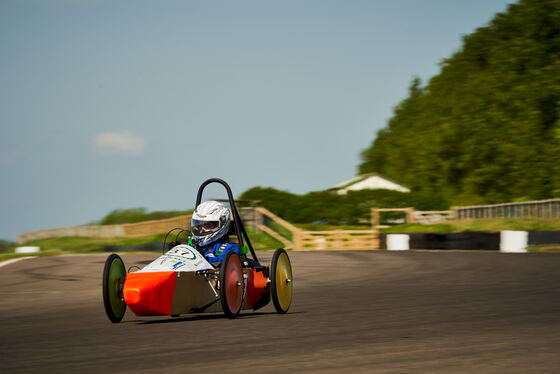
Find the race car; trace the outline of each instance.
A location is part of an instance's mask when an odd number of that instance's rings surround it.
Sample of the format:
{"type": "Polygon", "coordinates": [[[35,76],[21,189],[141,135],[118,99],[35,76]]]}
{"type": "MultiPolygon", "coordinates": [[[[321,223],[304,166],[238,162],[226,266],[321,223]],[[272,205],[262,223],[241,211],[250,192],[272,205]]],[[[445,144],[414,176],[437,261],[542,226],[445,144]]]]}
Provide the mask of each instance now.
{"type": "Polygon", "coordinates": [[[264,266],[259,262],[238,212],[231,189],[224,180],[213,178],[205,181],[199,188],[195,207],[201,203],[204,188],[212,183],[221,184],[226,190],[233,220],[230,225],[230,239],[237,239],[239,254],[232,251],[228,252],[219,264],[210,264],[190,241],[174,240],[169,251],[164,239],[162,255],[143,268],[127,272],[123,261],[118,254],[111,254],[106,260],[103,273],[103,296],[105,311],[110,321],[116,323],[121,321],[128,307],[137,316],[177,316],[190,313],[222,312],[231,319],[237,317],[242,310],[257,310],[268,304],[272,300],[277,313],[286,314],[292,302],[293,284],[291,263],[287,252],[280,247],[274,252],[270,266],[264,266]]]}

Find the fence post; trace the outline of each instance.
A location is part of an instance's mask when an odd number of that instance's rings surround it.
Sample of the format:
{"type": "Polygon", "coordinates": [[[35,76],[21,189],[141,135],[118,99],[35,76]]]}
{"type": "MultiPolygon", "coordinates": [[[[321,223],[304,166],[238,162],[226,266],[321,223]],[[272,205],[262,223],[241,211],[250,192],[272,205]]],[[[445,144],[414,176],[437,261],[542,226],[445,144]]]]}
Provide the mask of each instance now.
{"type": "Polygon", "coordinates": [[[413,217],[414,208],[407,208],[405,212],[406,212],[406,223],[413,223],[414,221],[414,215],[413,217]]]}
{"type": "Polygon", "coordinates": [[[371,240],[372,245],[372,249],[380,249],[380,237],[379,232],[376,228],[375,230],[376,231],[372,233],[372,242],[371,240]]]}
{"type": "Polygon", "coordinates": [[[260,226],[263,225],[264,221],[262,213],[255,208],[253,208],[254,216],[254,218],[256,233],[260,233],[261,231],[260,226]]]}
{"type": "Polygon", "coordinates": [[[299,250],[303,250],[302,239],[302,230],[298,228],[296,228],[296,229],[292,231],[292,235],[293,245],[295,251],[299,250]]]}
{"type": "Polygon", "coordinates": [[[334,243],[336,243],[334,247],[335,248],[347,249],[344,246],[343,234],[341,230],[336,230],[335,238],[334,243]]]}
{"type": "Polygon", "coordinates": [[[379,226],[379,212],[377,208],[371,208],[371,224],[372,230],[377,230],[377,226],[379,226]]]}

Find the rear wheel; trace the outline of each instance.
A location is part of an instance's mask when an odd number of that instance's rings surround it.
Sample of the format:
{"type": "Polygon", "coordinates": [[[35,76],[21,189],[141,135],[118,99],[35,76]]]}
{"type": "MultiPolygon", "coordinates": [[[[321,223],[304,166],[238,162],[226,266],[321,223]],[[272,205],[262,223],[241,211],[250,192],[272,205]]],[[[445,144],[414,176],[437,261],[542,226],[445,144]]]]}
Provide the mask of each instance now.
{"type": "Polygon", "coordinates": [[[292,273],[291,264],[287,253],[284,249],[280,248],[275,251],[272,259],[270,276],[271,286],[271,294],[274,305],[277,312],[283,314],[287,312],[291,304],[293,290],[292,273]]]}
{"type": "Polygon", "coordinates": [[[103,297],[106,314],[112,322],[116,323],[121,321],[126,311],[126,304],[123,295],[123,288],[126,275],[125,265],[119,255],[115,254],[111,254],[106,260],[103,275],[103,297]]]}
{"type": "Polygon", "coordinates": [[[221,265],[219,274],[221,303],[224,313],[230,318],[236,318],[241,309],[243,301],[244,286],[243,269],[240,259],[237,253],[233,252],[228,252],[224,258],[221,265]]]}

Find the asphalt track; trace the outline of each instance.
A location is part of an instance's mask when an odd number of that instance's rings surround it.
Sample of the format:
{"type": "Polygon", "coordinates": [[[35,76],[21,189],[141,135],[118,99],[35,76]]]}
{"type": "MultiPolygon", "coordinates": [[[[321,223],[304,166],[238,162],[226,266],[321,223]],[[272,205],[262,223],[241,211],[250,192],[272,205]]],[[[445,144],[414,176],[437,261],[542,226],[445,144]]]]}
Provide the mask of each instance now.
{"type": "MultiPolygon", "coordinates": [[[[73,256],[28,259],[0,268],[0,373],[214,373],[279,373],[302,372],[338,373],[351,372],[380,373],[560,373],[560,253],[506,254],[487,252],[367,252],[290,253],[294,269],[294,300],[289,313],[283,316],[274,313],[272,304],[255,313],[244,314],[234,321],[217,314],[181,316],[177,318],[137,318],[129,310],[120,324],[112,324],[105,315],[101,293],[101,278],[105,255],[73,256]]],[[[126,265],[146,263],[156,254],[129,254],[123,256],[126,265]]],[[[268,263],[272,252],[260,253],[262,262],[268,263]]]]}

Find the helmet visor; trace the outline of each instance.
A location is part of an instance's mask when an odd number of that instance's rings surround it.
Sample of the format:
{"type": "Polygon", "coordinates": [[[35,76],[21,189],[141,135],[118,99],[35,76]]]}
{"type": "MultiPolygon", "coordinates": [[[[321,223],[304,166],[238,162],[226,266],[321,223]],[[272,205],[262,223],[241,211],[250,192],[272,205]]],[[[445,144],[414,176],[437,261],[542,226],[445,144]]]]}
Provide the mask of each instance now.
{"type": "Polygon", "coordinates": [[[206,236],[218,231],[219,227],[219,221],[204,221],[193,219],[191,225],[191,230],[194,235],[199,237],[206,236]]]}

